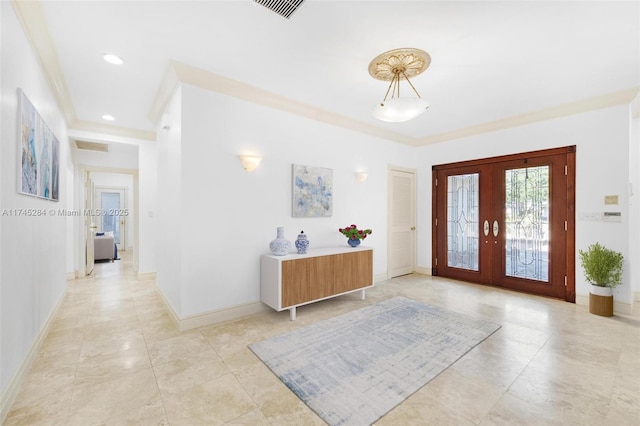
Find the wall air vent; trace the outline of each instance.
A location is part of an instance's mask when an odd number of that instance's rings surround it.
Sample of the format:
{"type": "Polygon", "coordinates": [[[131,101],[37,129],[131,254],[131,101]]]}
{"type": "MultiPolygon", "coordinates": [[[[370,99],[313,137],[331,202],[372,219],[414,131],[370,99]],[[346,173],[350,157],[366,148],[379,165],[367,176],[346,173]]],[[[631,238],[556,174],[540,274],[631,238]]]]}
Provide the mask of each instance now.
{"type": "Polygon", "coordinates": [[[254,2],[265,7],[278,14],[288,19],[289,19],[292,14],[300,7],[304,0],[254,0],[254,2]]]}
{"type": "Polygon", "coordinates": [[[109,152],[109,145],[104,143],[98,143],[79,140],[75,140],[76,147],[79,149],[103,152],[109,152]]]}

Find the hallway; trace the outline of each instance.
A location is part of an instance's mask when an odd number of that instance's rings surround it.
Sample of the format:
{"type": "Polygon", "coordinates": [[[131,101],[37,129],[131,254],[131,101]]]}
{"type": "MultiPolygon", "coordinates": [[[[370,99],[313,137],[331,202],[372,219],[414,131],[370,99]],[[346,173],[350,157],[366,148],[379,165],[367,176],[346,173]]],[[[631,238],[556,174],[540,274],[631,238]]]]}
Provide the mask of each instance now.
{"type": "Polygon", "coordinates": [[[245,347],[250,343],[400,294],[474,317],[487,319],[503,325],[501,329],[381,419],[378,425],[499,425],[530,424],[637,425],[640,418],[640,323],[637,317],[602,318],[589,314],[586,308],[565,302],[420,275],[408,275],[384,282],[367,292],[367,300],[361,302],[355,294],[299,308],[297,322],[288,321],[288,312],[270,312],[180,333],[174,327],[155,288],[155,281],[138,281],[131,268],[131,252],[123,252],[121,261],[97,264],[91,277],[70,281],[67,295],[4,425],[83,425],[106,424],[168,425],[321,425],[325,424],[295,396],[245,347]]]}

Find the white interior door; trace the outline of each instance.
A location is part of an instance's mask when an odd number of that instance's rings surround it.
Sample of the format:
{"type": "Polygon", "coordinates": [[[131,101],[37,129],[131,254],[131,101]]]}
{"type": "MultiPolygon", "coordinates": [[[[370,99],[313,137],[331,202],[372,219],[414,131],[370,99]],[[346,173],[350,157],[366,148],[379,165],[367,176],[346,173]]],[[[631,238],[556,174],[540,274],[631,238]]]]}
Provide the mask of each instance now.
{"type": "MultiPolygon", "coordinates": [[[[91,275],[94,265],[94,238],[97,227],[95,223],[95,216],[86,213],[85,218],[85,236],[86,234],[85,243],[85,271],[86,275],[91,275]]],[[[85,200],[84,200],[86,212],[93,211],[93,201],[94,185],[91,179],[89,172],[86,172],[85,179],[85,200]]]]}
{"type": "Polygon", "coordinates": [[[117,246],[118,250],[124,250],[126,247],[126,214],[127,210],[126,201],[126,188],[105,188],[97,187],[95,193],[96,207],[100,214],[97,220],[98,232],[112,232],[114,236],[114,240],[117,246]]]}
{"type": "Polygon", "coordinates": [[[415,229],[415,204],[415,171],[402,169],[389,169],[389,217],[388,274],[390,278],[414,272],[415,266],[416,236],[415,229]]]}

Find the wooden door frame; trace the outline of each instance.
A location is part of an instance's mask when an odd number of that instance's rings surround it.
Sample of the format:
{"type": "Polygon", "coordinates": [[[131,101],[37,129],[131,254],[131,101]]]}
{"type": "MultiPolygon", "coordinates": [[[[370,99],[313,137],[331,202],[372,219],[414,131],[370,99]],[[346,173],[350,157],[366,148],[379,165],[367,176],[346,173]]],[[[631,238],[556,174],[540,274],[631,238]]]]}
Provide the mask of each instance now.
{"type": "Polygon", "coordinates": [[[455,168],[478,166],[485,164],[510,161],[544,156],[561,155],[566,155],[566,178],[567,182],[566,205],[566,230],[565,251],[566,255],[565,264],[565,296],[564,300],[574,303],[576,298],[575,287],[575,197],[576,145],[563,147],[484,158],[432,166],[432,276],[438,276],[437,257],[438,253],[437,214],[438,205],[437,194],[437,171],[455,168]]]}

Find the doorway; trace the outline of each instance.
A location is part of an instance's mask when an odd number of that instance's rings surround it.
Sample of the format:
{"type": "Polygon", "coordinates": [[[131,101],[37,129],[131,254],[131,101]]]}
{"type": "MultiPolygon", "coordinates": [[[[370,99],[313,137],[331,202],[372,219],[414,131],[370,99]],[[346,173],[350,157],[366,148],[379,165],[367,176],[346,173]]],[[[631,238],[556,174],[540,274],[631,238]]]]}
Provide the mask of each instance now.
{"type": "Polygon", "coordinates": [[[96,197],[95,204],[101,216],[97,220],[98,232],[112,232],[114,236],[114,241],[117,245],[118,251],[122,251],[126,249],[126,225],[125,221],[128,213],[128,210],[126,202],[127,198],[127,192],[126,188],[106,188],[96,187],[96,197]]]}
{"type": "Polygon", "coordinates": [[[416,216],[415,209],[415,171],[410,169],[389,168],[389,203],[388,226],[389,231],[388,258],[388,279],[414,272],[415,266],[416,238],[415,233],[416,229],[415,224],[416,216]]]}
{"type": "Polygon", "coordinates": [[[575,303],[575,146],[441,165],[433,167],[433,264],[432,274],[445,277],[563,299],[575,303]]]}

